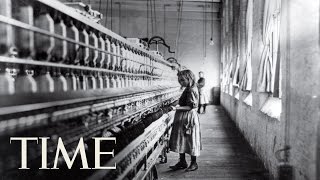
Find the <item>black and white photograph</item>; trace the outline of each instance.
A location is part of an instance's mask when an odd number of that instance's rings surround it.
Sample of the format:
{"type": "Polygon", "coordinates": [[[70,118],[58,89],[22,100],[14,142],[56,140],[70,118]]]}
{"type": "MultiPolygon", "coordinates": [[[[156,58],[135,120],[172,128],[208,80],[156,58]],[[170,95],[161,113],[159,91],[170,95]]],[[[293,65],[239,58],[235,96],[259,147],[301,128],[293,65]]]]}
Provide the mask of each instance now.
{"type": "Polygon", "coordinates": [[[320,0],[0,0],[0,180],[320,180],[320,0]]]}

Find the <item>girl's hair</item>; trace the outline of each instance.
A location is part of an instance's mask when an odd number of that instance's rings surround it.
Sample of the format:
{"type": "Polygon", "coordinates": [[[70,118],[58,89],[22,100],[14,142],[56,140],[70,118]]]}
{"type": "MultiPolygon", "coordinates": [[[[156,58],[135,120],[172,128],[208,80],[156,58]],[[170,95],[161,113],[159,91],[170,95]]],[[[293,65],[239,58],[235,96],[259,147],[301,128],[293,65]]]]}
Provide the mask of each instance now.
{"type": "Polygon", "coordinates": [[[188,86],[191,87],[195,86],[195,77],[194,73],[190,70],[186,69],[188,70],[185,70],[179,71],[177,75],[179,76],[177,77],[180,77],[188,81],[188,86]]]}

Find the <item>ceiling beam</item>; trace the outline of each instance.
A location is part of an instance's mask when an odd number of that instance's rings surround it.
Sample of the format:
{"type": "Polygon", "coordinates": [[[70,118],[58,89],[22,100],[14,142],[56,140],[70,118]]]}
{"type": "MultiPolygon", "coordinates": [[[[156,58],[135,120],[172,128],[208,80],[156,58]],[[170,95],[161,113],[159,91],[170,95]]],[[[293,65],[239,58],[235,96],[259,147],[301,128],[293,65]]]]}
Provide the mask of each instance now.
{"type": "MultiPolygon", "coordinates": [[[[201,3],[193,3],[191,4],[184,4],[183,7],[183,12],[204,12],[209,13],[214,12],[220,12],[221,8],[220,3],[213,3],[215,4],[209,3],[205,4],[201,3]]],[[[117,0],[114,4],[113,9],[117,10],[119,5],[115,5],[120,3],[121,5],[122,10],[132,10],[143,11],[147,11],[147,5],[145,1],[143,4],[141,0],[140,3],[136,3],[136,1],[117,2],[117,0]]],[[[155,9],[155,10],[160,12],[164,10],[164,6],[166,10],[168,12],[177,12],[178,10],[178,5],[176,4],[163,4],[159,3],[161,4],[156,4],[155,9]]],[[[92,0],[91,5],[93,9],[98,9],[99,5],[100,6],[98,2],[97,1],[93,1],[92,0]]],[[[106,5],[102,5],[103,8],[106,5]]]]}
{"type": "MultiPolygon", "coordinates": [[[[205,11],[203,8],[204,7],[184,7],[183,10],[183,12],[191,12],[208,13],[215,13],[220,12],[220,10],[219,8],[215,8],[214,7],[213,12],[211,8],[207,8],[205,11]]],[[[144,11],[142,12],[147,11],[146,7],[142,7],[132,6],[121,5],[122,11],[129,10],[144,11]]],[[[171,6],[165,8],[166,13],[167,12],[178,12],[177,7],[169,7],[171,6]]],[[[164,10],[164,8],[162,7],[156,7],[155,11],[156,10],[158,12],[163,12],[164,10]]],[[[116,6],[115,8],[117,10],[118,10],[116,6]]]]}
{"type": "MultiPolygon", "coordinates": [[[[200,1],[194,0],[184,0],[183,6],[186,7],[194,7],[206,5],[207,8],[211,8],[212,5],[214,8],[222,6],[220,5],[222,4],[218,2],[214,2],[218,0],[212,0],[214,1],[213,4],[211,0],[198,0],[200,1]]],[[[113,4],[119,3],[122,5],[126,5],[143,6],[147,6],[147,0],[113,0],[113,4]]],[[[177,7],[179,3],[178,4],[179,0],[158,0],[160,1],[155,1],[155,6],[158,7],[169,6],[173,6],[177,7]]],[[[101,1],[101,6],[106,6],[106,1],[95,0],[91,0],[90,3],[93,6],[99,6],[101,1]]],[[[84,3],[89,3],[85,1],[84,1],[84,3]]]]}
{"type": "MultiPolygon", "coordinates": [[[[190,3],[188,2],[197,3],[221,3],[221,0],[183,0],[183,2],[185,2],[190,3]]],[[[127,1],[136,2],[142,2],[146,3],[148,1],[146,0],[113,0],[116,2],[129,2],[127,1]]],[[[181,1],[179,0],[157,0],[157,2],[164,3],[176,3],[181,1]]],[[[96,1],[100,1],[98,0],[93,0],[96,1]]]]}
{"type": "MultiPolygon", "coordinates": [[[[212,2],[217,3],[221,3],[221,0],[183,0],[183,2],[208,2],[208,3],[212,2]]],[[[175,0],[178,1],[180,0],[175,0]]]]}

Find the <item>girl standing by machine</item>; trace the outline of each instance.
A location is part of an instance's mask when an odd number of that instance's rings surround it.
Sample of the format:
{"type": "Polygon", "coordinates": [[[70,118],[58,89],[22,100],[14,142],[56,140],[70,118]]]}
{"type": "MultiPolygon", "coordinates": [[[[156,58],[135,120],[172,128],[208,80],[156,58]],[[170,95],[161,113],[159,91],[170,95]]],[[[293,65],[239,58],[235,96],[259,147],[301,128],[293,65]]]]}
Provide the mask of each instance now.
{"type": "Polygon", "coordinates": [[[196,86],[195,77],[191,70],[183,70],[178,73],[178,81],[181,86],[185,88],[179,100],[179,105],[175,107],[171,107],[176,111],[173,124],[169,145],[170,150],[176,152],[180,154],[180,158],[179,162],[175,165],[169,167],[174,170],[185,169],[186,167],[186,171],[193,171],[199,169],[196,161],[196,157],[200,155],[201,145],[201,140],[199,118],[196,110],[198,106],[199,97],[198,90],[196,86]],[[191,163],[188,167],[185,157],[185,152],[191,156],[191,163]]]}

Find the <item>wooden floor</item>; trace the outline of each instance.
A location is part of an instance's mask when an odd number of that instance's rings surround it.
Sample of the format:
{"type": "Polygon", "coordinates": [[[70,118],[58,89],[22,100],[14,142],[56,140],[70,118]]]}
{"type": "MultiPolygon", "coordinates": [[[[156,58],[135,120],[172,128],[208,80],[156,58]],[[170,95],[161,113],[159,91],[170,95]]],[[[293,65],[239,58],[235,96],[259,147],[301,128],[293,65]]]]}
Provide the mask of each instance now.
{"type": "MultiPolygon", "coordinates": [[[[239,133],[232,121],[227,116],[225,112],[221,106],[207,106],[207,114],[200,114],[200,118],[202,138],[203,149],[197,160],[199,167],[198,171],[186,172],[184,170],[172,171],[169,168],[170,165],[174,165],[178,160],[179,156],[177,153],[171,152],[168,155],[168,163],[164,164],[157,164],[159,179],[164,180],[206,179],[223,180],[266,180],[268,175],[261,162],[252,151],[249,146],[239,133]]],[[[187,162],[190,163],[190,157],[187,155],[187,162]]]]}

